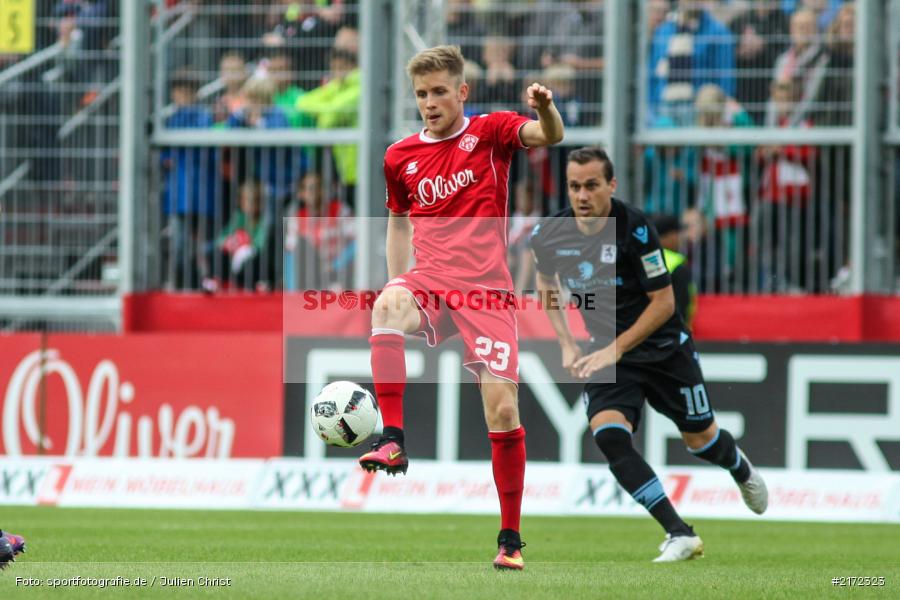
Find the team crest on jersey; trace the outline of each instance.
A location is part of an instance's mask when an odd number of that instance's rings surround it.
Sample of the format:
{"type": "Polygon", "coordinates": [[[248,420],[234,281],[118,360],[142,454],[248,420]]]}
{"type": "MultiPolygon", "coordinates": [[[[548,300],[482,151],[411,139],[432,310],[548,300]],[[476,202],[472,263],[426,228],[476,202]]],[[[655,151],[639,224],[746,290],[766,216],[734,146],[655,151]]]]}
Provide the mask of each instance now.
{"type": "Polygon", "coordinates": [[[463,136],[458,145],[459,148],[467,152],[471,152],[475,147],[480,139],[476,136],[471,134],[467,134],[463,136]]]}
{"type": "Polygon", "coordinates": [[[609,264],[615,264],[617,255],[617,248],[615,244],[603,244],[601,250],[601,262],[609,264]]]}

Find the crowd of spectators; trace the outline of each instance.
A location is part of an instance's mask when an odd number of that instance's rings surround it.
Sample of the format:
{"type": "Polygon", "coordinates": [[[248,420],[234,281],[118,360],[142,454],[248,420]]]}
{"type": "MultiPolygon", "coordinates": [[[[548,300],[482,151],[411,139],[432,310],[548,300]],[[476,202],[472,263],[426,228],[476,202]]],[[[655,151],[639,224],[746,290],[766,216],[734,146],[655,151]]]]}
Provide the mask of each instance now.
{"type": "Polygon", "coordinates": [[[801,96],[791,117],[792,126],[806,121],[824,125],[849,125],[851,120],[854,52],[855,6],[853,0],[769,0],[758,2],[707,2],[695,0],[656,0],[649,5],[646,126],[658,127],[672,119],[677,127],[695,124],[693,107],[697,92],[704,84],[715,84],[744,107],[755,125],[775,126],[771,84],[790,79],[798,86],[801,96]]]}
{"type": "MultiPolygon", "coordinates": [[[[706,128],[765,127],[803,129],[818,125],[839,126],[852,124],[855,3],[849,0],[809,0],[742,3],[738,2],[658,1],[649,4],[646,126],[653,128],[693,126],[706,128]]],[[[847,214],[849,181],[832,177],[828,168],[846,168],[847,153],[840,148],[788,144],[760,146],[654,147],[644,150],[645,204],[649,211],[664,211],[702,222],[704,234],[711,242],[697,256],[704,290],[761,289],[775,291],[827,291],[837,271],[835,242],[822,230],[834,215],[847,214]]]]}
{"type": "MultiPolygon", "coordinates": [[[[829,166],[846,170],[847,150],[839,146],[818,146],[788,143],[757,146],[744,144],[685,146],[650,146],[642,152],[643,207],[650,213],[666,213],[679,216],[685,223],[699,221],[704,238],[692,254],[696,256],[698,277],[703,290],[725,292],[741,289],[758,289],[783,292],[805,290],[826,291],[841,264],[835,264],[836,247],[822,227],[847,208],[849,180],[834,175],[829,166]]],[[[692,107],[696,126],[722,128],[753,127],[752,116],[717,84],[707,83],[700,87],[692,107]]],[[[794,117],[803,101],[799,82],[788,78],[770,84],[772,127],[811,128],[809,115],[797,122],[794,117]]]]}
{"type": "MultiPolygon", "coordinates": [[[[160,199],[169,287],[198,289],[347,286],[351,278],[357,150],[355,144],[315,147],[261,146],[216,147],[205,145],[164,148],[159,155],[160,199]],[[275,228],[284,216],[294,218],[282,236],[275,228]]],[[[855,10],[853,0],[647,0],[639,5],[646,63],[636,72],[646,74],[642,125],[651,128],[701,127],[705,128],[845,126],[852,122],[855,10]]],[[[204,0],[165,0],[164,27],[189,14],[190,26],[167,43],[167,93],[163,125],[172,130],[239,129],[258,131],[309,128],[325,129],[357,126],[360,96],[358,0],[251,0],[235,4],[204,0]]],[[[809,145],[778,146],[650,147],[642,150],[642,204],[650,213],[672,213],[696,228],[703,243],[717,247],[711,270],[717,274],[703,289],[725,289],[739,264],[757,251],[746,229],[764,220],[771,248],[781,253],[814,251],[817,241],[805,225],[816,220],[821,209],[840,215],[841,207],[818,206],[817,187],[831,185],[832,203],[843,201],[844,190],[819,176],[823,159],[836,169],[841,161],[809,145]],[[798,226],[802,236],[788,246],[778,247],[798,226]]],[[[602,125],[605,2],[601,0],[445,0],[446,41],[460,45],[466,57],[466,77],[471,89],[467,109],[471,115],[500,109],[530,113],[521,93],[535,79],[549,85],[567,128],[602,125]]],[[[100,85],[115,77],[117,0],[38,0],[38,13],[52,15],[38,31],[39,48],[59,41],[65,49],[41,82],[79,81],[78,93],[30,93],[29,108],[34,114],[69,113],[93,102],[100,85]],[[95,60],[79,60],[89,51],[95,60]]],[[[564,202],[563,152],[532,150],[512,173],[512,253],[517,290],[530,287],[526,230],[539,215],[564,202]]],[[[51,145],[56,129],[37,126],[21,132],[34,147],[51,145]]],[[[790,286],[800,286],[805,274],[779,275],[790,286]]],[[[52,160],[36,165],[37,172],[55,169],[52,160]]],[[[807,265],[808,255],[788,259],[807,265]]],[[[0,68],[12,60],[0,56],[0,68]]]]}
{"type": "MultiPolygon", "coordinates": [[[[111,291],[116,283],[104,275],[104,265],[115,260],[115,246],[98,248],[93,240],[102,239],[115,229],[115,193],[118,101],[110,87],[118,72],[119,1],[109,0],[34,0],[34,54],[0,54],[0,234],[0,284],[7,294],[43,294],[64,275],[69,288],[90,293],[111,291]]],[[[11,12],[0,9],[3,20],[3,46],[23,35],[28,19],[12,19],[17,7],[25,9],[26,2],[5,3],[11,12]]]]}
{"type": "MultiPolygon", "coordinates": [[[[771,0],[756,2],[737,0],[650,0],[639,4],[646,42],[644,126],[650,128],[702,127],[713,128],[846,126],[852,124],[855,15],[853,0],[771,0]]],[[[704,290],[725,292],[737,289],[826,290],[839,267],[838,250],[820,225],[846,213],[850,178],[835,178],[827,169],[844,168],[848,155],[842,148],[787,144],[755,147],[749,145],[647,147],[643,152],[643,205],[650,213],[672,213],[691,225],[693,234],[683,238],[693,245],[704,290]]],[[[500,109],[526,111],[519,96],[526,81],[540,80],[551,88],[567,127],[601,125],[604,52],[604,3],[586,0],[504,3],[488,0],[448,0],[448,40],[461,46],[467,58],[466,77],[471,88],[469,110],[473,114],[500,109]]],[[[529,152],[528,177],[513,178],[514,198],[520,198],[519,188],[538,188],[538,210],[564,202],[561,155],[540,151],[529,152]]]]}
{"type": "MultiPolygon", "coordinates": [[[[57,147],[57,134],[64,122],[93,103],[104,85],[114,79],[118,63],[117,45],[119,2],[111,0],[37,0],[35,6],[35,51],[45,50],[55,45],[59,51],[46,61],[5,83],[0,94],[0,109],[7,118],[5,125],[5,142],[8,147],[20,148],[28,153],[31,166],[29,177],[34,181],[59,181],[65,177],[72,177],[75,169],[63,174],[60,157],[41,155],[40,149],[57,147]]],[[[28,55],[0,54],[0,71],[12,67],[28,55]]]]}
{"type": "MultiPolygon", "coordinates": [[[[653,0],[642,5],[647,43],[646,126],[724,128],[759,126],[805,128],[817,125],[847,125],[852,115],[854,2],[837,0],[773,0],[769,2],[653,0]]],[[[171,114],[166,126],[268,129],[354,127],[357,123],[360,81],[355,3],[336,1],[311,4],[283,1],[263,9],[264,3],[253,3],[236,34],[234,14],[210,8],[211,2],[189,1],[214,38],[250,38],[255,44],[234,45],[218,57],[217,88],[204,100],[171,114]]],[[[568,128],[602,124],[604,53],[604,2],[593,0],[500,3],[489,0],[448,0],[445,4],[448,42],[460,45],[467,59],[465,76],[470,87],[468,114],[511,109],[528,114],[521,92],[531,80],[539,80],[554,89],[555,101],[568,128]]],[[[709,246],[715,248],[706,289],[727,289],[756,248],[747,231],[753,220],[765,219],[773,241],[768,252],[793,252],[799,244],[779,248],[787,230],[809,221],[806,211],[815,204],[815,150],[808,146],[736,146],[654,147],[645,150],[645,209],[702,220],[709,246]]],[[[234,198],[247,182],[259,182],[266,216],[322,219],[315,229],[293,225],[285,235],[284,285],[340,286],[346,283],[345,253],[334,249],[334,238],[349,248],[353,236],[328,222],[352,215],[356,169],[356,146],[336,145],[324,156],[310,148],[234,148],[198,157],[190,148],[177,151],[195,173],[191,201],[165,207],[166,215],[175,214],[182,233],[172,238],[178,265],[192,262],[180,253],[193,251],[200,261],[198,223],[226,222],[231,215],[228,207],[212,206],[217,219],[204,212],[203,195],[217,186],[234,198]],[[304,183],[325,188],[319,196],[336,199],[325,207],[298,201],[304,183]],[[321,170],[326,162],[334,177],[304,178],[311,169],[321,170]],[[328,248],[309,231],[332,231],[328,248]],[[184,218],[178,210],[194,211],[204,218],[184,218]]],[[[562,152],[534,151],[513,176],[513,260],[518,289],[530,287],[528,265],[519,255],[527,249],[520,227],[563,199],[562,152]]],[[[186,167],[172,165],[172,155],[163,155],[175,183],[186,167]]],[[[174,94],[178,77],[172,79],[172,105],[182,106],[174,94]]],[[[781,273],[779,285],[797,285],[781,273]]],[[[774,264],[761,269],[774,278],[774,264]]],[[[808,248],[806,233],[798,247],[808,248]]]]}
{"type": "MultiPolygon", "coordinates": [[[[360,94],[359,43],[356,2],[336,0],[312,3],[292,2],[249,2],[237,7],[204,0],[168,0],[169,23],[186,13],[191,14],[191,34],[170,41],[169,62],[174,56],[187,62],[170,66],[169,99],[164,126],[169,129],[241,129],[259,131],[304,128],[324,129],[356,126],[360,94]],[[209,72],[210,64],[217,65],[217,71],[209,72]]],[[[324,188],[318,196],[334,196],[342,209],[331,217],[351,218],[356,178],[356,146],[341,144],[326,148],[258,145],[215,148],[208,146],[164,148],[160,156],[167,284],[170,288],[201,288],[210,292],[228,288],[264,290],[283,285],[289,288],[301,281],[308,286],[325,287],[345,284],[347,269],[337,270],[316,266],[299,275],[294,267],[311,262],[296,255],[309,247],[319,257],[320,248],[314,240],[297,240],[298,228],[286,233],[283,253],[271,242],[281,238],[272,228],[284,218],[303,219],[318,218],[317,207],[297,202],[313,184],[324,188]],[[321,173],[335,173],[327,181],[321,173]]]]}
{"type": "Polygon", "coordinates": [[[598,126],[601,121],[604,27],[604,1],[598,0],[555,1],[548,0],[514,3],[480,2],[469,0],[448,0],[446,16],[448,42],[459,45],[467,59],[466,78],[471,87],[469,105],[471,112],[526,109],[521,97],[522,90],[534,80],[553,81],[555,97],[568,126],[598,126]]]}

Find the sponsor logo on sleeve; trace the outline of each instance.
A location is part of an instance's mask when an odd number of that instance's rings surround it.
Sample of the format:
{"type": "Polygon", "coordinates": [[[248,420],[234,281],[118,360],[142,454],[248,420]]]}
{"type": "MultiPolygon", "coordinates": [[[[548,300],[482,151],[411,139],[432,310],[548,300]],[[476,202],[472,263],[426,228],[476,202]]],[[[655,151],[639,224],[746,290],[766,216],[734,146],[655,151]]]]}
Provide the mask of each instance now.
{"type": "Polygon", "coordinates": [[[659,276],[667,272],[662,256],[661,251],[658,249],[650,253],[641,256],[641,261],[647,277],[652,278],[659,276]]]}
{"type": "Polygon", "coordinates": [[[635,228],[632,234],[635,238],[643,244],[646,244],[648,241],[648,230],[647,226],[641,226],[636,228],[635,228]]]}

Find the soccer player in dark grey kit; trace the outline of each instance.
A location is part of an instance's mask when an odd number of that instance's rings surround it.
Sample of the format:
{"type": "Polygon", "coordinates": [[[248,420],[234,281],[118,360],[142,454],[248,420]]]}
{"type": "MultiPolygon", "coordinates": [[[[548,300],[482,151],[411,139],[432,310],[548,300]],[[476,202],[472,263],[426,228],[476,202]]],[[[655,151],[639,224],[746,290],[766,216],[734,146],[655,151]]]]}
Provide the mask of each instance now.
{"type": "Polygon", "coordinates": [[[570,208],[544,220],[534,230],[531,241],[537,269],[537,286],[561,345],[563,366],[572,376],[586,380],[583,399],[593,435],[619,484],[647,509],[667,532],[654,563],[687,560],[703,553],[702,539],[676,513],[654,471],[634,448],[631,437],[638,426],[644,400],[676,424],[691,454],[729,470],[739,488],[746,505],[758,515],[766,511],[768,494],[763,480],[728,431],[717,426],[693,343],[674,307],[674,295],[656,231],[642,212],[612,196],[616,188],[613,166],[606,152],[598,148],[580,148],[569,153],[566,172],[570,208]],[[573,295],[594,293],[601,298],[615,289],[614,316],[610,306],[586,311],[591,304],[585,295],[578,304],[593,342],[585,354],[576,342],[557,303],[560,281],[565,282],[573,295]],[[606,227],[615,227],[614,245],[611,233],[606,227]]]}

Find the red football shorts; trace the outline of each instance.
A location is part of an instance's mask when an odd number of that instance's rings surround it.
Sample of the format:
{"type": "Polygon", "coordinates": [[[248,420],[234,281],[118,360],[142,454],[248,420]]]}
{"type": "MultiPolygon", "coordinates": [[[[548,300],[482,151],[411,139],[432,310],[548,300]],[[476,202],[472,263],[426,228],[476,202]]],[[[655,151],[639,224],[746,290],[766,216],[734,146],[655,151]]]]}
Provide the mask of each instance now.
{"type": "Polygon", "coordinates": [[[404,288],[410,292],[418,305],[421,317],[421,327],[415,334],[424,336],[429,346],[433,347],[456,334],[460,335],[465,348],[464,366],[478,378],[481,365],[496,376],[518,383],[518,340],[515,302],[511,292],[486,288],[466,282],[455,281],[445,276],[437,277],[414,269],[389,281],[384,287],[396,286],[404,288]]]}

